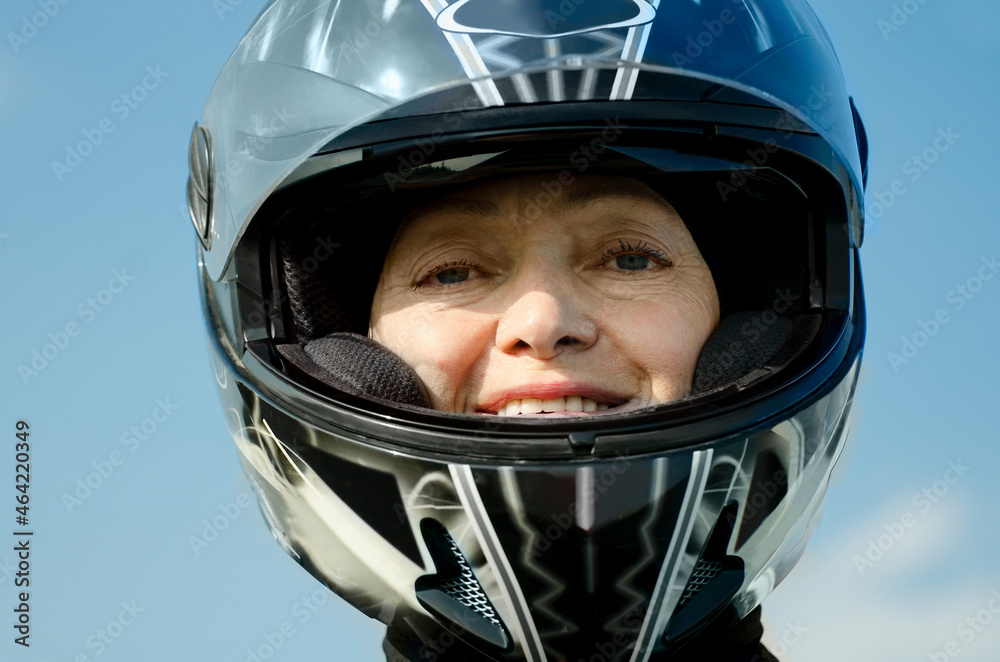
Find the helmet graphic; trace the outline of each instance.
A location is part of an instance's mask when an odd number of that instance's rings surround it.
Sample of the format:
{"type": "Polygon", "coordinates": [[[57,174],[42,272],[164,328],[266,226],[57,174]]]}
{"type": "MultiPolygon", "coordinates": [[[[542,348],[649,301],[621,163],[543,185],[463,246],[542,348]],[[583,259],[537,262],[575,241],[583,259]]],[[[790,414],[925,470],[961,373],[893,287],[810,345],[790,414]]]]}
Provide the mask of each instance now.
{"type": "MultiPolygon", "coordinates": [[[[188,202],[198,235],[202,296],[226,420],[269,527],[282,547],[328,588],[420,647],[426,660],[453,643],[495,660],[646,660],[683,650],[706,626],[737,622],[757,607],[798,560],[818,520],[830,473],[844,445],[864,337],[865,318],[858,252],[862,240],[866,139],[830,41],[805,0],[508,0],[274,0],[223,68],[192,136],[188,202]],[[535,222],[545,224],[547,204],[588,177],[629,177],[654,190],[676,208],[709,266],[719,296],[720,322],[703,345],[687,397],[631,409],[604,402],[593,416],[504,416],[494,408],[455,412],[432,407],[431,389],[403,358],[368,336],[370,314],[383,262],[409,210],[450,190],[527,175],[542,183],[533,198],[535,222]]],[[[420,332],[403,331],[393,347],[420,345],[420,332]]]]}

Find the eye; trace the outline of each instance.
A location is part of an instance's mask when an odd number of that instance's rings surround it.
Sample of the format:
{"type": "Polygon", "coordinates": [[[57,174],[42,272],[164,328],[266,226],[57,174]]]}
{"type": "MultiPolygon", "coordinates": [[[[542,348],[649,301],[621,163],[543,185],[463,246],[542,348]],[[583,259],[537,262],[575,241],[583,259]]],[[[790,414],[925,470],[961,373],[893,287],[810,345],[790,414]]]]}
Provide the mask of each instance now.
{"type": "Polygon", "coordinates": [[[439,272],[433,277],[436,282],[440,284],[453,284],[465,281],[469,278],[470,270],[468,267],[453,267],[439,272]]]}
{"type": "Polygon", "coordinates": [[[640,271],[645,269],[650,266],[651,260],[646,256],[634,254],[627,254],[617,256],[612,260],[617,268],[628,271],[640,271]]]}
{"type": "Polygon", "coordinates": [[[446,287],[463,283],[473,279],[481,272],[482,268],[465,260],[459,260],[438,265],[429,270],[415,282],[413,289],[424,287],[446,287]]]}
{"type": "Polygon", "coordinates": [[[610,267],[625,272],[638,272],[651,270],[657,267],[672,267],[672,262],[667,254],[661,250],[652,246],[646,242],[640,241],[634,246],[629,242],[619,238],[617,247],[606,249],[602,255],[602,266],[610,267]]]}

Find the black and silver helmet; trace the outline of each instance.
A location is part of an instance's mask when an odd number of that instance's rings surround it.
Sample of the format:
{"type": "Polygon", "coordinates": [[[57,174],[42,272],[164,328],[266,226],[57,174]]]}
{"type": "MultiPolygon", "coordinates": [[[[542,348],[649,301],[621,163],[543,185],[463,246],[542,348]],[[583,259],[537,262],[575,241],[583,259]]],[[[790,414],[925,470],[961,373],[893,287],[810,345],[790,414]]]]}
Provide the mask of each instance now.
{"type": "Polygon", "coordinates": [[[867,144],[830,41],[804,0],[454,0],[276,0],[264,11],[221,73],[192,136],[188,199],[198,235],[203,299],[228,427],[276,540],[309,572],[360,610],[430,646],[453,637],[497,660],[648,659],[656,652],[676,650],[709,622],[741,619],[760,603],[798,560],[819,518],[827,482],[844,443],[864,337],[864,306],[859,264],[867,144]],[[458,184],[523,173],[578,171],[633,176],[657,190],[680,212],[712,270],[721,302],[721,322],[702,350],[689,398],[628,413],[548,420],[455,414],[428,409],[424,387],[405,363],[366,337],[372,297],[385,253],[409,204],[458,184]]]}

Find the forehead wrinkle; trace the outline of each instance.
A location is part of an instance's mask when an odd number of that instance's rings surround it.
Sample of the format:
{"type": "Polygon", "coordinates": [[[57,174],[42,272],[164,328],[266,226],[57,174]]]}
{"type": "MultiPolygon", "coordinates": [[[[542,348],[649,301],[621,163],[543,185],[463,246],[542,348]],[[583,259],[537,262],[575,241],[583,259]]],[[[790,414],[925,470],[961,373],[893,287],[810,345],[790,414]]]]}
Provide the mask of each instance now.
{"type": "Polygon", "coordinates": [[[499,206],[491,201],[483,199],[456,197],[448,196],[421,206],[408,215],[408,221],[424,215],[439,216],[456,214],[463,216],[470,216],[476,219],[494,223],[502,221],[505,217],[499,206]]]}
{"type": "MultiPolygon", "coordinates": [[[[478,192],[469,197],[460,192],[420,204],[405,217],[397,232],[394,245],[416,220],[423,219],[421,234],[425,240],[474,232],[477,222],[502,227],[511,221],[520,220],[525,204],[536,202],[534,190],[540,186],[536,183],[529,187],[530,193],[519,186],[515,188],[516,210],[509,208],[510,199],[501,193],[503,199],[495,201],[485,196],[479,197],[478,192]],[[455,224],[456,216],[469,224],[455,224]]],[[[607,182],[578,181],[565,187],[547,207],[550,220],[571,218],[574,213],[599,204],[612,204],[616,202],[655,206],[668,216],[683,224],[681,217],[669,202],[642,181],[616,178],[615,184],[607,182]]],[[[626,212],[624,216],[615,218],[620,222],[638,220],[626,212]]]]}
{"type": "Polygon", "coordinates": [[[620,185],[612,186],[605,184],[584,187],[578,186],[567,187],[566,191],[560,199],[560,204],[568,214],[604,201],[616,201],[654,204],[672,215],[679,216],[676,211],[668,201],[653,190],[644,185],[636,185],[631,182],[621,182],[620,185]]]}

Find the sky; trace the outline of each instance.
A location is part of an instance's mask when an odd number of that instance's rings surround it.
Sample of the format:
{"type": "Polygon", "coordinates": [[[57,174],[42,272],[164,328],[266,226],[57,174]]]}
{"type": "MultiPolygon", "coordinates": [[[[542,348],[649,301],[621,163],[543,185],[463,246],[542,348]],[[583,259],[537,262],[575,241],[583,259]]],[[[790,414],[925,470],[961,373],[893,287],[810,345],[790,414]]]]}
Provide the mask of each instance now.
{"type": "MultiPolygon", "coordinates": [[[[0,531],[13,530],[16,421],[29,421],[31,449],[31,648],[12,643],[17,554],[12,537],[0,545],[1,658],[14,660],[247,660],[266,643],[275,649],[271,660],[380,660],[381,627],[326,591],[272,541],[236,459],[213,384],[196,281],[194,235],[184,207],[188,139],[217,73],[264,4],[259,0],[178,0],[170,4],[67,0],[9,0],[0,9],[0,201],[0,277],[4,315],[0,327],[0,490],[8,505],[0,531]],[[89,154],[67,161],[67,146],[88,137],[95,145],[89,154]],[[47,7],[51,16],[33,31],[24,22],[47,7]],[[121,99],[144,82],[144,96],[121,99]]],[[[800,564],[763,605],[768,638],[781,659],[805,662],[893,659],[992,662],[1000,643],[1000,569],[995,562],[1000,530],[992,505],[1000,499],[998,401],[1000,278],[994,278],[1000,233],[991,180],[1000,146],[994,115],[1000,95],[1000,5],[986,0],[815,0],[813,4],[830,32],[871,141],[866,234],[861,254],[868,314],[868,334],[850,441],[832,479],[822,523],[800,564]]]]}

